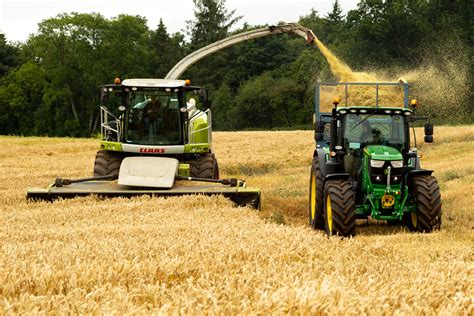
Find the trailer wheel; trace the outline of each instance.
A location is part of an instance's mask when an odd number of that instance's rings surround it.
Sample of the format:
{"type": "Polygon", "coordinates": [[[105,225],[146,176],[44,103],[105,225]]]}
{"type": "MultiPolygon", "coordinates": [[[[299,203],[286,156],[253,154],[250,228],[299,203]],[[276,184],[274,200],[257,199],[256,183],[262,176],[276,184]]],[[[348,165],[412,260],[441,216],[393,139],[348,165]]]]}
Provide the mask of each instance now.
{"type": "Polygon", "coordinates": [[[215,179],[219,179],[219,172],[217,159],[216,159],[214,154],[210,153],[206,153],[201,155],[195,160],[189,161],[190,167],[190,176],[193,177],[202,178],[215,179]]]}
{"type": "Polygon", "coordinates": [[[315,229],[324,229],[323,200],[323,178],[322,173],[319,166],[319,158],[315,157],[312,162],[310,177],[309,196],[309,224],[315,229]]]}
{"type": "Polygon", "coordinates": [[[405,216],[405,221],[408,227],[412,231],[429,233],[441,227],[441,221],[442,209],[441,196],[438,183],[435,177],[431,176],[419,176],[412,179],[411,188],[412,191],[417,210],[416,212],[408,213],[405,216]]]}
{"type": "Polygon", "coordinates": [[[93,175],[95,176],[118,175],[119,173],[121,163],[124,157],[121,153],[110,151],[103,150],[99,150],[96,155],[94,167],[94,171],[93,175]]]}
{"type": "Polygon", "coordinates": [[[327,236],[336,235],[343,237],[355,236],[356,221],[355,202],[355,195],[350,181],[342,180],[330,180],[326,182],[324,189],[324,212],[325,228],[327,236]]]}

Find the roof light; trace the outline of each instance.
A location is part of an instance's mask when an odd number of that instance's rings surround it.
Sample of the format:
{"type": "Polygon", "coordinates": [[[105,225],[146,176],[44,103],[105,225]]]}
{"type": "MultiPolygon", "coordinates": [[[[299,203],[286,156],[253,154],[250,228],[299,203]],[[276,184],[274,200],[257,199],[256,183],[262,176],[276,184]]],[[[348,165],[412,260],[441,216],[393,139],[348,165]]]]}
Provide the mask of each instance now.
{"type": "Polygon", "coordinates": [[[410,111],[404,111],[404,113],[407,117],[408,116],[412,115],[412,112],[410,111]]]}
{"type": "Polygon", "coordinates": [[[367,110],[365,109],[360,109],[360,113],[367,113],[367,110]]]}
{"type": "Polygon", "coordinates": [[[389,114],[393,112],[390,110],[385,110],[384,113],[389,114]]]}
{"type": "Polygon", "coordinates": [[[395,109],[394,114],[401,114],[401,110],[396,110],[395,109]]]}
{"type": "Polygon", "coordinates": [[[185,85],[188,86],[192,85],[191,84],[191,81],[188,79],[185,80],[185,85]]]}
{"type": "Polygon", "coordinates": [[[351,113],[355,113],[358,111],[355,109],[350,109],[349,112],[351,113]]]}
{"type": "Polygon", "coordinates": [[[338,113],[341,114],[345,114],[348,112],[345,110],[339,110],[338,113]]]}
{"type": "Polygon", "coordinates": [[[121,81],[119,77],[117,77],[114,79],[114,83],[118,85],[119,83],[120,85],[121,81]]]}
{"type": "Polygon", "coordinates": [[[336,106],[341,102],[341,98],[339,97],[334,97],[333,100],[333,105],[336,106]]]}
{"type": "Polygon", "coordinates": [[[419,105],[418,104],[416,99],[412,99],[410,102],[410,105],[414,108],[415,108],[419,105]]]}

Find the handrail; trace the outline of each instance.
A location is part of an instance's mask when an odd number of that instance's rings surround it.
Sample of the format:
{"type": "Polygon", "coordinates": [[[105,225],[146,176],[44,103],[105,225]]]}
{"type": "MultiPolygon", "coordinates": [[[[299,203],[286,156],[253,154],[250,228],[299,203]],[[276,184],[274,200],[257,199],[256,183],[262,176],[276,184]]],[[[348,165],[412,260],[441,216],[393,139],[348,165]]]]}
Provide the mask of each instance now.
{"type": "Polygon", "coordinates": [[[120,119],[119,119],[105,107],[101,105],[100,109],[101,123],[101,138],[102,140],[106,140],[105,135],[106,137],[106,131],[109,130],[116,133],[117,135],[117,139],[120,139],[121,134],[120,125],[120,119]],[[115,120],[116,124],[116,129],[112,128],[109,124],[109,120],[108,117],[110,116],[115,120]]]}

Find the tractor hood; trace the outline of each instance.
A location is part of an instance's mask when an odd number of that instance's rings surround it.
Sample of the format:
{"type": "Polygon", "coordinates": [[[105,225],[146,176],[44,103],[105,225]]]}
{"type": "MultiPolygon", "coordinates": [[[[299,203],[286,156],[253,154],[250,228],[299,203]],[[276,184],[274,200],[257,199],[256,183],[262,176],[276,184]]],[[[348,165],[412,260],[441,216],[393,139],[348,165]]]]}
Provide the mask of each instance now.
{"type": "Polygon", "coordinates": [[[385,161],[390,160],[390,161],[395,160],[402,160],[402,156],[400,152],[396,149],[391,147],[380,145],[369,145],[364,148],[364,151],[371,159],[376,160],[381,160],[385,161]]]}

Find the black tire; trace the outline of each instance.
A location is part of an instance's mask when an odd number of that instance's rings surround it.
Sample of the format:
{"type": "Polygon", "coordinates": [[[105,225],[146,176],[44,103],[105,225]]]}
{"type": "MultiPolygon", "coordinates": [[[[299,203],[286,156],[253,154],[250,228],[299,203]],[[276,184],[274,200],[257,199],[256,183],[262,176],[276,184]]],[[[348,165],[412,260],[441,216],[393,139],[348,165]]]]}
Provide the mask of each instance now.
{"type": "Polygon", "coordinates": [[[201,155],[196,159],[188,162],[190,165],[190,176],[192,177],[212,179],[219,179],[219,172],[217,159],[216,159],[214,154],[210,153],[206,153],[201,155]]]}
{"type": "Polygon", "coordinates": [[[356,223],[355,200],[355,195],[350,181],[342,180],[330,180],[326,182],[324,189],[324,218],[326,234],[329,236],[336,235],[343,237],[355,236],[356,223]]]}
{"type": "Polygon", "coordinates": [[[93,175],[95,176],[118,175],[119,173],[121,163],[124,157],[121,153],[111,151],[99,150],[96,155],[94,167],[94,171],[93,175]]]}
{"type": "Polygon", "coordinates": [[[310,177],[309,194],[309,208],[308,212],[309,216],[309,224],[315,229],[324,229],[325,225],[324,223],[323,206],[323,176],[319,166],[319,158],[315,157],[312,162],[310,177]]]}
{"type": "Polygon", "coordinates": [[[435,177],[431,176],[419,176],[412,179],[410,187],[410,191],[413,192],[414,201],[417,211],[413,213],[407,213],[405,216],[405,220],[406,224],[411,231],[428,233],[441,228],[442,204],[439,186],[435,177]]]}

